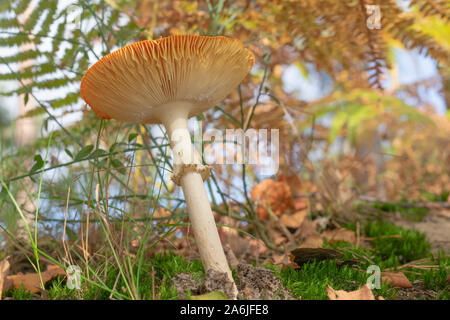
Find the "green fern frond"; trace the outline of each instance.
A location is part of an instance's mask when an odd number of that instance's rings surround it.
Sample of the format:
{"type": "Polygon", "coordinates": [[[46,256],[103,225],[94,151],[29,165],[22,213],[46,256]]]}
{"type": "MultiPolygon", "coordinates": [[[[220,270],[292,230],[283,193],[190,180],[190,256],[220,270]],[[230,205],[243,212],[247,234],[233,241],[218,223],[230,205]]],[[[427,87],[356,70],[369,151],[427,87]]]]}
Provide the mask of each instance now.
{"type": "Polygon", "coordinates": [[[49,32],[50,27],[55,20],[55,18],[54,16],[56,12],[57,6],[57,1],[51,1],[51,6],[47,9],[49,9],[46,17],[42,24],[41,28],[40,33],[44,34],[48,34],[49,32]]]}
{"type": "Polygon", "coordinates": [[[6,47],[10,47],[21,46],[25,44],[33,43],[33,42],[29,37],[28,35],[24,34],[18,34],[8,37],[4,37],[0,38],[0,46],[6,47]]]}
{"type": "Polygon", "coordinates": [[[14,29],[19,27],[19,24],[16,18],[2,18],[4,19],[0,19],[0,28],[2,29],[6,29],[6,30],[14,28],[14,29]]]}
{"type": "Polygon", "coordinates": [[[56,33],[52,42],[52,52],[57,52],[59,49],[60,45],[63,41],[63,36],[64,36],[66,20],[63,21],[63,22],[58,25],[56,33]]]}
{"type": "Polygon", "coordinates": [[[25,51],[19,52],[13,55],[5,57],[2,57],[1,62],[5,64],[17,63],[33,59],[37,59],[37,58],[45,55],[46,54],[38,50],[31,49],[25,51]]]}
{"type": "Polygon", "coordinates": [[[26,18],[26,19],[25,23],[21,26],[23,30],[30,32],[34,29],[40,17],[42,16],[43,12],[43,8],[47,1],[44,0],[39,2],[37,7],[35,7],[31,13],[26,18]]]}
{"type": "MultiPolygon", "coordinates": [[[[67,85],[72,82],[70,79],[66,78],[52,78],[52,79],[41,81],[34,81],[33,83],[33,87],[39,89],[54,89],[66,86],[67,85]]],[[[17,90],[18,94],[27,92],[26,88],[21,88],[17,90]]]]}
{"type": "Polygon", "coordinates": [[[60,108],[64,106],[67,106],[72,105],[79,101],[80,97],[79,93],[77,92],[71,92],[73,93],[68,93],[64,98],[56,99],[48,101],[46,102],[48,103],[54,108],[60,108]]]}
{"type": "Polygon", "coordinates": [[[15,14],[18,15],[19,15],[25,12],[25,11],[28,7],[30,3],[30,1],[28,0],[19,0],[15,8],[14,9],[15,14]]]}
{"type": "Polygon", "coordinates": [[[42,108],[34,108],[30,110],[26,112],[26,113],[19,117],[21,119],[26,118],[30,118],[45,114],[45,110],[42,108]]]}
{"type": "Polygon", "coordinates": [[[443,1],[439,0],[412,0],[409,7],[417,7],[418,12],[420,12],[424,17],[433,15],[438,16],[442,19],[448,21],[450,20],[450,2],[446,0],[443,1]]]}
{"type": "MultiPolygon", "coordinates": [[[[79,92],[73,92],[73,86],[77,87],[85,71],[93,62],[92,57],[99,58],[106,52],[100,52],[95,44],[102,40],[103,49],[107,52],[110,47],[128,42],[134,32],[128,31],[126,39],[118,38],[117,34],[128,28],[137,30],[136,25],[120,26],[123,22],[122,13],[108,5],[102,0],[81,0],[74,4],[83,9],[73,11],[74,3],[51,0],[39,0],[31,2],[27,0],[9,0],[6,5],[0,5],[0,49],[9,48],[13,53],[7,56],[0,56],[0,64],[7,67],[0,75],[0,80],[19,81],[20,86],[1,93],[1,95],[10,96],[32,92],[36,99],[40,99],[40,93],[49,91],[58,95],[52,95],[52,100],[38,100],[47,106],[49,110],[75,105],[80,101],[79,92]],[[24,49],[24,44],[31,44],[30,48],[24,49]],[[26,87],[21,87],[21,83],[27,83],[26,87]],[[24,67],[24,61],[29,63],[24,67]]],[[[30,117],[45,113],[44,108],[37,108],[26,113],[23,117],[30,117]]]]}

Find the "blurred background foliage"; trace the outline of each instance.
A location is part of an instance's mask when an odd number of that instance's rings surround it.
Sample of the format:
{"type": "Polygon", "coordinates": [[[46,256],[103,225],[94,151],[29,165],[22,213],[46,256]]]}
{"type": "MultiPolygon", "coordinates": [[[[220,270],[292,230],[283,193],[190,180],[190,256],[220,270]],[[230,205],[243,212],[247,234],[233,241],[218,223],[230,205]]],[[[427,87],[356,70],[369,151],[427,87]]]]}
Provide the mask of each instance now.
{"type": "Polygon", "coordinates": [[[8,0],[0,2],[0,133],[0,176],[4,182],[0,196],[0,224],[14,234],[19,234],[18,214],[6,191],[6,185],[24,212],[34,216],[39,195],[39,227],[60,238],[65,217],[68,238],[76,242],[87,220],[92,219],[92,229],[98,208],[110,218],[133,222],[128,239],[137,239],[148,230],[148,218],[163,222],[151,226],[155,239],[174,229],[186,234],[182,195],[169,179],[171,164],[167,141],[159,127],[99,120],[79,96],[79,83],[86,69],[106,54],[132,42],[178,34],[222,35],[239,39],[256,55],[256,65],[242,84],[218,106],[201,117],[206,128],[267,128],[280,130],[280,167],[276,176],[262,177],[253,166],[213,166],[213,177],[207,182],[214,210],[220,216],[235,219],[226,223],[246,230],[264,241],[266,246],[276,247],[257,209],[270,187],[249,195],[252,187],[266,177],[289,186],[284,193],[294,203],[285,210],[296,211],[305,199],[310,212],[323,212],[338,220],[355,219],[354,203],[363,196],[386,200],[426,201],[429,194],[439,197],[450,189],[450,58],[450,3],[444,0],[393,1],[335,0],[194,0],[190,1],[172,0],[8,0]],[[402,60],[408,53],[415,57],[413,64],[426,58],[437,71],[430,76],[401,78],[402,60]],[[369,28],[368,24],[375,18],[367,12],[366,4],[380,6],[380,28],[369,28]],[[42,190],[37,191],[42,174],[42,190]]]}

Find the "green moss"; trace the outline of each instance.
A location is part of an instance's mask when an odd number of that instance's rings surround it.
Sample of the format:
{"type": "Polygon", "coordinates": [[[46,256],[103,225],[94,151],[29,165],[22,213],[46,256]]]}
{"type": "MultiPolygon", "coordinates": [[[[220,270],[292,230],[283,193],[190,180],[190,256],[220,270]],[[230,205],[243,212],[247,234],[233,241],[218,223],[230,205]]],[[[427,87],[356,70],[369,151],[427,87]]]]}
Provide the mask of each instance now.
{"type": "MultiPolygon", "coordinates": [[[[406,219],[417,222],[422,221],[424,217],[428,214],[429,210],[428,208],[418,207],[407,207],[394,203],[379,202],[367,203],[359,203],[356,207],[357,210],[362,213],[366,213],[366,208],[374,208],[381,211],[386,212],[393,213],[397,213],[401,215],[406,219]]],[[[406,203],[410,202],[405,200],[406,203]]]]}
{"type": "Polygon", "coordinates": [[[47,291],[49,295],[49,299],[56,300],[75,300],[79,298],[80,294],[76,289],[69,289],[66,285],[66,281],[59,279],[52,281],[48,288],[47,287],[47,291]]]}
{"type": "MultiPolygon", "coordinates": [[[[307,263],[297,270],[266,264],[265,267],[274,271],[294,297],[305,299],[328,299],[326,289],[327,284],[336,290],[354,291],[358,289],[367,282],[369,275],[365,272],[369,266],[375,264],[383,271],[388,268],[394,268],[405,263],[423,258],[431,257],[432,261],[426,264],[437,264],[438,268],[426,270],[418,269],[403,269],[407,277],[412,281],[419,279],[423,281],[425,288],[436,291],[438,299],[449,299],[449,287],[447,282],[449,258],[442,252],[435,256],[430,254],[430,247],[423,234],[419,232],[405,229],[383,221],[374,221],[361,226],[361,231],[364,236],[374,238],[370,241],[371,247],[357,247],[347,242],[331,243],[325,243],[324,247],[338,250],[344,254],[343,260],[358,259],[360,262],[353,266],[340,266],[333,260],[307,263]]],[[[197,260],[190,262],[183,257],[172,253],[154,255],[150,258],[145,258],[143,264],[139,267],[134,265],[132,283],[140,298],[147,299],[160,299],[169,300],[178,298],[177,292],[172,282],[172,278],[180,273],[189,273],[202,280],[205,275],[201,261],[197,260]]],[[[82,291],[68,289],[64,280],[58,279],[52,282],[47,288],[50,299],[109,299],[111,295],[110,289],[126,295],[125,284],[117,266],[108,263],[91,268],[96,270],[96,274],[90,273],[90,280],[98,282],[100,278],[108,290],[92,283],[82,280],[82,291]]],[[[386,299],[395,299],[398,290],[383,282],[380,289],[372,289],[375,296],[382,296],[386,299]]],[[[9,291],[8,296],[17,299],[32,299],[32,294],[22,289],[9,291]]],[[[346,226],[351,229],[355,229],[355,224],[346,226]]]]}
{"type": "Polygon", "coordinates": [[[394,267],[408,262],[429,256],[430,252],[430,246],[424,234],[417,231],[406,229],[387,222],[378,221],[374,222],[371,222],[365,225],[364,232],[366,236],[374,238],[371,243],[379,258],[376,262],[380,263],[384,266],[394,267]]]}
{"type": "MultiPolygon", "coordinates": [[[[176,289],[173,285],[171,279],[176,275],[180,273],[190,273],[200,278],[205,276],[201,261],[195,261],[189,262],[181,256],[170,253],[166,254],[157,254],[139,268],[136,265],[133,270],[134,284],[129,283],[134,286],[140,297],[147,299],[152,299],[155,293],[155,299],[171,300],[169,299],[177,299],[178,295],[176,289]],[[139,281],[136,280],[139,271],[139,281]],[[152,276],[152,271],[155,274],[152,276]]],[[[107,273],[105,283],[107,288],[114,288],[125,295],[126,292],[125,287],[125,283],[119,272],[118,268],[110,266],[107,271],[98,272],[101,274],[107,273]]],[[[97,299],[95,300],[109,299],[111,294],[108,290],[91,285],[85,295],[85,299],[97,299]]]]}
{"type": "Polygon", "coordinates": [[[158,254],[151,261],[152,264],[156,273],[155,276],[158,280],[160,299],[177,299],[177,294],[176,289],[173,285],[171,279],[179,273],[190,273],[199,278],[200,279],[204,277],[204,270],[201,261],[198,260],[190,262],[180,256],[171,253],[162,255],[158,254]]]}
{"type": "MultiPolygon", "coordinates": [[[[283,283],[291,292],[296,297],[308,300],[313,299],[328,299],[326,288],[328,283],[335,290],[353,291],[358,289],[367,282],[368,275],[365,273],[347,266],[339,267],[335,261],[322,261],[304,264],[302,268],[295,270],[291,268],[284,269],[279,272],[279,276],[283,283]]],[[[372,289],[375,296],[383,296],[384,298],[391,299],[395,296],[395,291],[388,285],[383,283],[380,289],[372,289]]]]}
{"type": "Polygon", "coordinates": [[[9,289],[4,296],[7,297],[9,297],[15,300],[29,300],[33,298],[33,294],[29,291],[25,289],[23,285],[18,289],[9,289]]]}
{"type": "MultiPolygon", "coordinates": [[[[370,274],[364,273],[371,264],[379,266],[382,271],[388,268],[394,268],[402,264],[418,259],[430,257],[430,246],[425,237],[422,233],[379,221],[368,223],[361,229],[364,236],[374,238],[371,242],[371,247],[361,247],[355,248],[352,244],[344,242],[332,243],[325,243],[324,247],[338,250],[344,254],[343,260],[356,259],[360,261],[354,268],[347,266],[339,267],[334,260],[308,263],[298,270],[291,268],[280,270],[278,274],[282,281],[291,291],[294,296],[304,299],[327,299],[326,287],[327,283],[334,289],[338,290],[353,291],[365,284],[370,274]]],[[[433,261],[439,264],[439,269],[425,270],[413,270],[419,275],[411,276],[415,273],[405,273],[410,280],[422,279],[426,288],[434,290],[438,293],[438,299],[448,299],[447,271],[448,259],[442,254],[433,261]]],[[[381,295],[386,299],[396,299],[398,290],[383,282],[381,288],[372,290],[375,296],[381,295]]],[[[355,231],[355,224],[345,226],[355,231]]]]}
{"type": "Polygon", "coordinates": [[[443,251],[439,251],[437,256],[433,256],[433,261],[437,264],[438,268],[423,271],[423,276],[424,284],[425,288],[434,290],[434,291],[438,292],[439,299],[450,299],[450,286],[448,283],[448,278],[449,274],[448,270],[450,263],[450,257],[447,257],[443,251]]]}
{"type": "Polygon", "coordinates": [[[442,193],[440,194],[435,194],[428,192],[424,192],[423,194],[425,198],[429,201],[436,202],[446,202],[448,198],[450,195],[450,191],[442,191],[442,193]]]}

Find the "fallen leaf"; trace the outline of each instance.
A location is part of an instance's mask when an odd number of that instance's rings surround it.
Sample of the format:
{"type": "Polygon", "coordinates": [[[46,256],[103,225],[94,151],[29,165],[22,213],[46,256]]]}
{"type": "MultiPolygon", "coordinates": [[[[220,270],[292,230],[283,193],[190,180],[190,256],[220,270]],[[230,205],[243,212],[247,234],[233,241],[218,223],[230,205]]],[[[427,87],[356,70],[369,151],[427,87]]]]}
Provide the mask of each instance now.
{"type": "Polygon", "coordinates": [[[311,236],[318,235],[319,235],[318,231],[317,230],[317,225],[309,220],[310,219],[305,219],[301,225],[296,232],[297,236],[303,239],[305,239],[311,236]]]}
{"type": "Polygon", "coordinates": [[[280,265],[284,266],[289,265],[290,262],[289,259],[288,255],[284,254],[273,254],[269,261],[274,265],[280,265]]]}
{"type": "Polygon", "coordinates": [[[256,248],[249,242],[253,239],[246,235],[242,234],[237,230],[241,228],[241,224],[237,224],[235,220],[229,217],[225,216],[221,216],[217,223],[223,225],[218,227],[219,236],[222,243],[228,244],[231,250],[235,255],[238,259],[247,252],[253,252],[251,251],[256,248]]]}
{"type": "Polygon", "coordinates": [[[312,194],[317,191],[317,188],[308,181],[298,178],[300,177],[296,174],[286,176],[282,175],[279,176],[279,181],[286,182],[290,188],[292,195],[293,193],[293,198],[294,210],[298,211],[308,208],[308,195],[312,194]]]}
{"type": "Polygon", "coordinates": [[[335,290],[327,284],[327,294],[330,300],[375,300],[375,298],[371,290],[367,284],[363,285],[360,289],[354,291],[348,292],[344,290],[335,290]]]}
{"type": "Polygon", "coordinates": [[[286,182],[289,186],[291,189],[293,194],[295,195],[307,193],[312,193],[317,191],[317,187],[312,184],[311,182],[304,180],[300,179],[298,175],[296,174],[286,175],[280,175],[278,179],[280,181],[286,182]]]}
{"type": "Polygon", "coordinates": [[[301,210],[303,211],[298,211],[292,214],[283,214],[280,219],[283,225],[284,225],[289,228],[296,229],[300,227],[305,219],[308,213],[307,210],[301,210]]]}
{"type": "Polygon", "coordinates": [[[323,245],[323,240],[321,236],[317,234],[318,235],[311,235],[304,240],[300,246],[300,248],[321,248],[323,245]]]}
{"type": "Polygon", "coordinates": [[[304,197],[299,197],[301,198],[295,198],[294,201],[294,209],[297,210],[302,210],[307,209],[308,204],[308,200],[304,197]]]}
{"type": "Polygon", "coordinates": [[[3,287],[4,281],[5,279],[9,269],[10,265],[7,259],[5,259],[0,262],[0,301],[2,298],[3,287]]]}
{"type": "Polygon", "coordinates": [[[225,293],[224,293],[220,291],[214,291],[205,294],[194,296],[190,296],[191,300],[228,300],[228,298],[225,293]]]}
{"type": "Polygon", "coordinates": [[[320,261],[330,259],[335,259],[342,258],[344,255],[338,251],[330,249],[318,248],[298,248],[291,251],[289,255],[290,262],[293,262],[300,267],[301,266],[306,263],[314,261],[320,261]]]}
{"type": "Polygon", "coordinates": [[[293,201],[291,191],[289,187],[286,182],[281,181],[277,181],[270,179],[265,179],[259,183],[254,186],[250,193],[252,198],[257,204],[256,210],[258,215],[259,219],[264,220],[269,218],[269,214],[268,209],[269,207],[275,215],[279,216],[284,212],[293,208],[293,201]]]}
{"type": "MultiPolygon", "coordinates": [[[[42,289],[41,286],[39,276],[37,273],[33,273],[23,274],[20,273],[16,275],[7,276],[8,283],[5,283],[3,290],[8,290],[12,286],[17,289],[21,288],[22,284],[25,289],[30,291],[33,293],[40,293],[42,289]]],[[[48,265],[47,271],[41,272],[42,280],[44,285],[51,280],[58,276],[62,276],[66,275],[65,271],[60,267],[56,265],[48,265]]]]}
{"type": "Polygon", "coordinates": [[[166,223],[170,224],[174,223],[174,221],[173,219],[169,219],[167,218],[173,215],[173,213],[166,209],[162,207],[160,207],[153,211],[153,218],[155,218],[163,220],[163,222],[166,217],[166,223]]]}
{"type": "Polygon", "coordinates": [[[391,283],[393,287],[408,288],[409,288],[413,287],[411,283],[408,278],[407,278],[403,272],[391,272],[393,273],[387,272],[382,272],[382,281],[384,282],[391,283]]]}
{"type": "Polygon", "coordinates": [[[348,243],[355,244],[356,242],[356,236],[354,231],[343,228],[339,228],[341,229],[330,230],[326,230],[321,234],[323,238],[325,238],[328,242],[333,243],[341,241],[350,242],[348,243]]]}

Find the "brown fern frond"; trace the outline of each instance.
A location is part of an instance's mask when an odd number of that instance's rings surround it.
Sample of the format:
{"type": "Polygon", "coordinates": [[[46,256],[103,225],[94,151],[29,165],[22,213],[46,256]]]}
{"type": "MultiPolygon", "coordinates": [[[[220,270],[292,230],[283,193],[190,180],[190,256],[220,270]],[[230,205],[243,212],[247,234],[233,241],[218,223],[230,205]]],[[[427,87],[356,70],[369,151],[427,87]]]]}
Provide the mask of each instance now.
{"type": "Polygon", "coordinates": [[[431,16],[435,15],[446,21],[450,21],[450,2],[445,0],[444,1],[440,0],[412,0],[409,7],[417,7],[418,11],[424,16],[431,16]]]}
{"type": "Polygon", "coordinates": [[[361,27],[364,30],[367,37],[367,51],[366,55],[367,63],[366,71],[368,72],[368,76],[369,84],[377,88],[382,89],[382,85],[381,82],[384,70],[387,66],[387,59],[384,53],[386,48],[382,48],[383,44],[380,33],[380,29],[370,29],[366,26],[369,17],[368,17],[366,9],[366,4],[364,0],[360,0],[359,5],[363,19],[361,27]]]}
{"type": "Polygon", "coordinates": [[[398,40],[400,40],[407,49],[417,49],[419,53],[428,55],[443,63],[450,61],[450,52],[444,48],[441,47],[432,37],[425,34],[419,31],[413,29],[415,18],[407,18],[392,22],[394,23],[388,26],[390,33],[398,40]]]}

